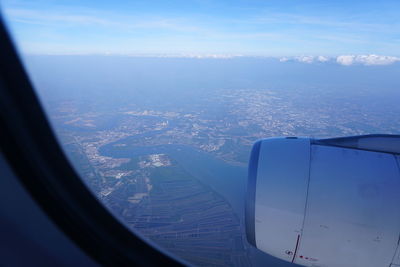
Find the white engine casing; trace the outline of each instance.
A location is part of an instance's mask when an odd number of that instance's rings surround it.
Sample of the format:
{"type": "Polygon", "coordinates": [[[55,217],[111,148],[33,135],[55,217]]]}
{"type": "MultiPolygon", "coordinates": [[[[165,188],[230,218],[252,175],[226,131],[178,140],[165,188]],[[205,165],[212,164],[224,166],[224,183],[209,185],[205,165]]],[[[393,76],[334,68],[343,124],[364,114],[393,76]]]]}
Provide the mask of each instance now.
{"type": "Polygon", "coordinates": [[[248,241],[262,251],[284,260],[306,266],[321,267],[386,267],[400,265],[400,157],[396,152],[400,143],[396,137],[389,140],[387,136],[364,136],[358,137],[318,140],[307,138],[273,138],[261,140],[254,145],[249,166],[249,177],[246,210],[246,229],[248,241]],[[387,146],[387,141],[391,141],[395,146],[387,146]]]}

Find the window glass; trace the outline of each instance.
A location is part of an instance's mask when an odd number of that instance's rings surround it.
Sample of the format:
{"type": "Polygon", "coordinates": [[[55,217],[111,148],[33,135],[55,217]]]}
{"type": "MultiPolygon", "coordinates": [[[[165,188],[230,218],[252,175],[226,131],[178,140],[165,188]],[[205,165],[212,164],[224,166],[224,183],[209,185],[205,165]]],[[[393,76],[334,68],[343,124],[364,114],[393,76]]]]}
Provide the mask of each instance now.
{"type": "Polygon", "coordinates": [[[86,184],[106,207],[133,231],[192,264],[202,266],[292,266],[252,247],[245,238],[244,211],[247,178],[247,166],[252,145],[258,139],[276,136],[305,136],[320,138],[379,133],[400,134],[400,71],[398,1],[186,1],[38,1],[4,0],[1,5],[4,18],[62,147],[86,184]]]}

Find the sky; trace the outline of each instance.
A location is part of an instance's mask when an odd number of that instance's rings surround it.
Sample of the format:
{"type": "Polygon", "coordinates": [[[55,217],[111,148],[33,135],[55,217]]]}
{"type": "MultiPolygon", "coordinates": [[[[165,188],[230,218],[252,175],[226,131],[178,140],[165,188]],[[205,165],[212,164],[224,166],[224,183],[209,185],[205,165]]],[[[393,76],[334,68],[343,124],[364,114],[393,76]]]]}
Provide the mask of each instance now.
{"type": "Polygon", "coordinates": [[[370,55],[387,56],[382,62],[398,61],[400,54],[400,1],[396,0],[331,1],[325,0],[229,0],[215,1],[207,0],[137,1],[131,0],[127,1],[45,0],[30,1],[16,0],[1,0],[1,9],[19,47],[22,52],[28,54],[100,54],[131,55],[174,55],[265,56],[282,57],[283,61],[291,58],[300,61],[321,61],[328,57],[348,56],[341,59],[344,64],[358,60],[365,61],[361,56],[370,55]]]}

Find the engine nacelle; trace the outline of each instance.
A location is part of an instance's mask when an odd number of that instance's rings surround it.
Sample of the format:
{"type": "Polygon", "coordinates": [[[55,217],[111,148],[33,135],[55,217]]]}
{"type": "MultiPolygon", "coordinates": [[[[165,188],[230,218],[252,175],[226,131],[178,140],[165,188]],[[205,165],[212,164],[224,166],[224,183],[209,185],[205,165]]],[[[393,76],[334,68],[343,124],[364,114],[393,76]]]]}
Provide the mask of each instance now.
{"type": "Polygon", "coordinates": [[[250,162],[246,206],[246,231],[248,242],[264,252],[283,260],[306,266],[337,267],[369,267],[400,266],[400,136],[384,135],[370,135],[364,136],[318,140],[307,138],[271,138],[258,141],[253,147],[250,162]]]}

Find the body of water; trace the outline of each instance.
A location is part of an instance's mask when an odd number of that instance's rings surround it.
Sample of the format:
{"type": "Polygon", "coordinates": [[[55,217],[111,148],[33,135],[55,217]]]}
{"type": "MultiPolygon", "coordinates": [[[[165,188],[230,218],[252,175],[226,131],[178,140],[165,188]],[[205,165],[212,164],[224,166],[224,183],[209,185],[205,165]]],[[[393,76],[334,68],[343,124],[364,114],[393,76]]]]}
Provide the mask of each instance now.
{"type": "Polygon", "coordinates": [[[131,158],[153,154],[166,154],[173,159],[190,174],[206,185],[208,185],[225,198],[232,206],[234,210],[243,221],[244,209],[247,176],[247,167],[233,166],[205,152],[199,151],[192,147],[184,145],[169,145],[147,146],[135,146],[128,149],[115,146],[117,144],[124,144],[125,140],[123,140],[103,146],[100,150],[101,155],[116,158],[131,158]]]}

